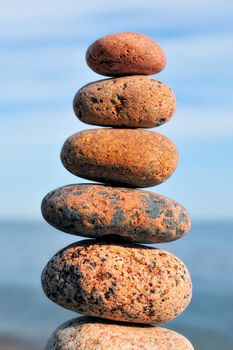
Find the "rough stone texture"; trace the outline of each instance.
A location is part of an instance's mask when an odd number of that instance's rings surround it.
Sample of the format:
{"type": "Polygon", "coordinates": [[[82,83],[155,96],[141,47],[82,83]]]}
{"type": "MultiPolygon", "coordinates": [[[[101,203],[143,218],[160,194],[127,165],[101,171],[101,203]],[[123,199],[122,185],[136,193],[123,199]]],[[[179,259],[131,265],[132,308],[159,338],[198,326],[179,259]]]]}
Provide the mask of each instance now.
{"type": "Polygon", "coordinates": [[[51,336],[44,350],[104,350],[108,349],[115,350],[194,350],[190,342],[183,336],[173,331],[159,327],[149,326],[124,324],[87,317],[81,317],[69,321],[60,326],[51,336]]]}
{"type": "Polygon", "coordinates": [[[93,129],[76,133],[67,139],[61,151],[61,159],[64,166],[72,173],[80,177],[92,180],[125,185],[136,187],[148,187],[157,185],[165,181],[175,171],[178,161],[178,154],[175,146],[169,139],[162,135],[151,131],[138,129],[93,129]]]}
{"type": "Polygon", "coordinates": [[[86,56],[87,63],[92,70],[99,74],[107,76],[136,75],[136,74],[151,75],[159,72],[166,66],[166,58],[164,53],[160,46],[155,42],[153,40],[142,34],[134,33],[129,33],[118,33],[105,36],[96,41],[88,48],[86,56]]]}
{"type": "Polygon", "coordinates": [[[176,103],[175,97],[170,88],[163,83],[146,76],[130,76],[104,80],[91,83],[80,89],[75,96],[73,105],[76,116],[83,122],[90,124],[106,126],[129,127],[135,127],[150,128],[158,126],[166,122],[171,118],[175,111],[176,103]]]}
{"type": "Polygon", "coordinates": [[[49,193],[42,201],[42,214],[46,221],[58,229],[71,234],[90,237],[100,237],[106,235],[116,235],[134,242],[153,243],[159,243],[173,241],[183,236],[190,228],[190,219],[186,210],[178,203],[155,193],[139,190],[91,184],[81,184],[79,185],[70,185],[59,188],[49,193]]]}
{"type": "Polygon", "coordinates": [[[107,241],[93,240],[86,240],[71,245],[59,252],[49,261],[42,274],[42,285],[45,293],[52,301],[66,308],[86,315],[127,322],[148,323],[163,323],[171,320],[182,312],[190,302],[192,291],[190,275],[188,270],[181,260],[172,254],[163,250],[147,247],[125,244],[121,242],[112,243],[107,241]]]}

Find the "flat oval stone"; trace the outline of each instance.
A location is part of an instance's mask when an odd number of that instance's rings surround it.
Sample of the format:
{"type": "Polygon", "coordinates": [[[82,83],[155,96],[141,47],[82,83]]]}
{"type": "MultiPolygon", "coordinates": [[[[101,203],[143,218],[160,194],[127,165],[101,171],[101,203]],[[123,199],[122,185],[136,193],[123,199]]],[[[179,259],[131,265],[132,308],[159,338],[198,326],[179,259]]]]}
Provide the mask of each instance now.
{"type": "Polygon", "coordinates": [[[96,181],[126,185],[137,187],[148,187],[157,185],[165,181],[175,171],[178,161],[178,154],[175,146],[169,139],[162,135],[151,131],[138,129],[93,129],[79,132],[68,138],[64,144],[61,153],[61,160],[66,169],[75,175],[87,179],[96,181]]]}
{"type": "Polygon", "coordinates": [[[175,97],[171,89],[164,84],[147,76],[130,76],[112,79],[108,79],[94,82],[87,85],[80,89],[75,96],[73,105],[76,116],[82,121],[89,124],[107,126],[130,127],[152,128],[160,125],[166,122],[171,118],[175,111],[176,103],[175,97]]]}
{"type": "Polygon", "coordinates": [[[82,184],[78,185],[70,185],[59,188],[47,194],[42,202],[42,213],[45,220],[50,224],[60,230],[72,234],[95,238],[107,235],[115,235],[133,242],[154,243],[160,243],[172,241],[182,237],[190,228],[190,220],[188,212],[177,202],[155,193],[134,189],[123,188],[91,184],[82,184]]]}
{"type": "Polygon", "coordinates": [[[154,41],[145,35],[137,33],[124,32],[122,33],[111,34],[97,40],[89,47],[86,54],[86,58],[88,66],[97,73],[102,75],[109,76],[134,75],[140,74],[149,75],[160,72],[166,66],[166,58],[164,53],[160,46],[154,41]]]}
{"type": "Polygon", "coordinates": [[[188,270],[181,260],[169,252],[159,249],[116,242],[95,240],[85,240],[71,245],[58,252],[48,263],[42,274],[42,284],[45,294],[53,301],[59,305],[76,312],[90,316],[94,316],[119,321],[143,323],[163,323],[173,319],[185,309],[191,300],[192,289],[190,275],[188,270]]]}
{"type": "Polygon", "coordinates": [[[44,350],[104,350],[108,349],[115,350],[184,350],[194,350],[190,342],[183,336],[171,330],[159,327],[140,325],[136,326],[130,324],[114,323],[110,321],[87,317],[79,317],[69,321],[57,328],[50,338],[44,350]]]}

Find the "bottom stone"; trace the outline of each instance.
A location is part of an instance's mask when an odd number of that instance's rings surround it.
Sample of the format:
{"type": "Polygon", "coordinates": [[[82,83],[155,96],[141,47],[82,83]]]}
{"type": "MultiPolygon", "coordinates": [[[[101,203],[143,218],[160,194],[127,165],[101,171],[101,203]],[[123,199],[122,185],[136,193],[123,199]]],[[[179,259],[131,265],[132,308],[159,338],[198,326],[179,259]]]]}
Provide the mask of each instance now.
{"type": "Polygon", "coordinates": [[[142,325],[137,326],[129,324],[115,323],[115,322],[88,317],[80,317],[69,321],[60,326],[51,336],[44,350],[104,350],[108,349],[115,350],[184,350],[194,350],[190,342],[183,336],[173,331],[164,328],[142,325]]]}

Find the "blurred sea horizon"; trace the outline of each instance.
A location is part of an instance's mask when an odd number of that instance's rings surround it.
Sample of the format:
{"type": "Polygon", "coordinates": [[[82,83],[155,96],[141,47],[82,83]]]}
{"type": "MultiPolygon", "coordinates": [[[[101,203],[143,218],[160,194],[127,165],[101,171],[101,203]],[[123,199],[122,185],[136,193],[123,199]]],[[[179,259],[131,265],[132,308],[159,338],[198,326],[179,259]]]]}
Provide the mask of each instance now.
{"type": "MultiPolygon", "coordinates": [[[[81,237],[64,234],[42,222],[28,222],[16,221],[14,222],[0,222],[1,251],[0,260],[0,272],[1,276],[0,287],[0,350],[43,349],[46,342],[51,333],[61,324],[78,315],[54,304],[44,296],[40,283],[41,272],[46,263],[57,251],[75,241],[79,241],[81,237]],[[11,343],[19,344],[17,346],[9,345],[11,343]]],[[[161,326],[172,329],[186,336],[198,350],[227,350],[233,348],[232,320],[233,282],[232,276],[233,264],[232,256],[233,234],[233,222],[201,222],[195,221],[190,232],[183,238],[177,241],[166,244],[156,245],[156,247],[166,249],[181,258],[190,270],[193,282],[193,298],[191,304],[184,313],[171,322],[161,326]]]]}

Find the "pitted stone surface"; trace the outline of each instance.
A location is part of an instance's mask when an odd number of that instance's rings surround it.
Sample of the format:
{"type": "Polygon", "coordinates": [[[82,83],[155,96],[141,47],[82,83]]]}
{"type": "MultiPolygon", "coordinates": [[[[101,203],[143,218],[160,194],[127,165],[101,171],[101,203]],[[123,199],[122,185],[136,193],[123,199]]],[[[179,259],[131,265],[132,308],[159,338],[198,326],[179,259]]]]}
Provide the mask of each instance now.
{"type": "Polygon", "coordinates": [[[164,84],[147,76],[129,76],[98,81],[89,84],[80,89],[75,96],[73,105],[76,116],[83,122],[90,124],[106,126],[152,128],[165,123],[171,118],[175,111],[176,103],[175,97],[171,89],[164,84]]]}

